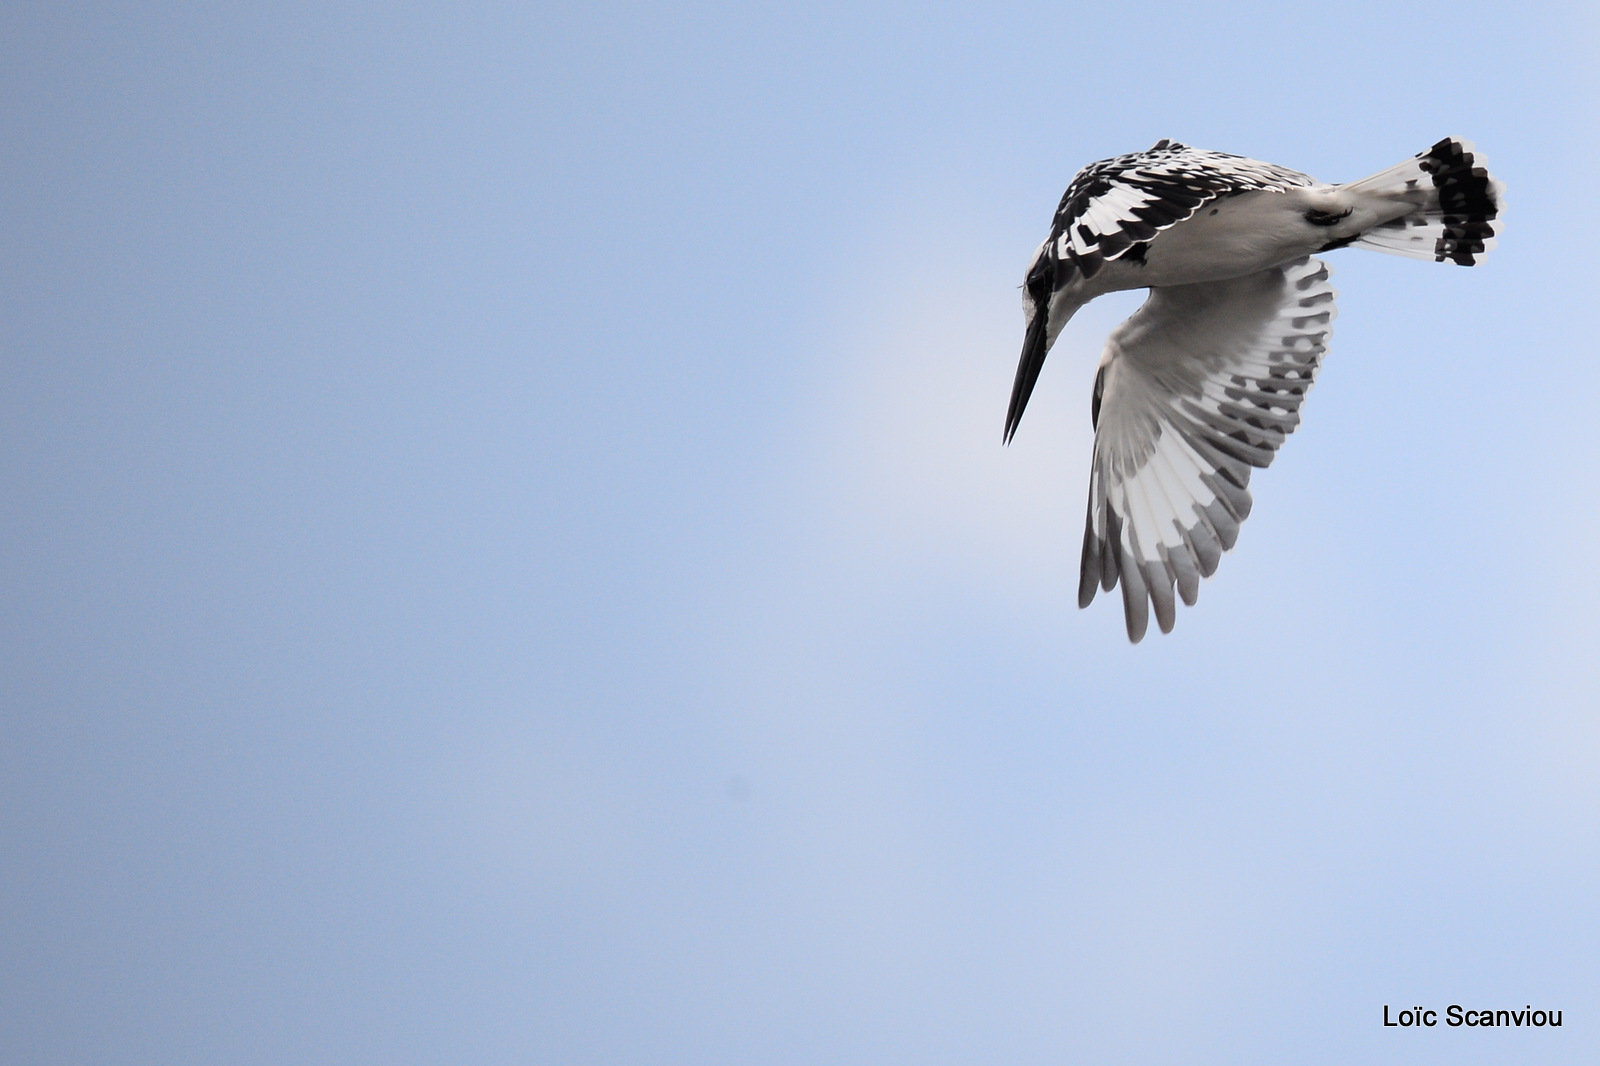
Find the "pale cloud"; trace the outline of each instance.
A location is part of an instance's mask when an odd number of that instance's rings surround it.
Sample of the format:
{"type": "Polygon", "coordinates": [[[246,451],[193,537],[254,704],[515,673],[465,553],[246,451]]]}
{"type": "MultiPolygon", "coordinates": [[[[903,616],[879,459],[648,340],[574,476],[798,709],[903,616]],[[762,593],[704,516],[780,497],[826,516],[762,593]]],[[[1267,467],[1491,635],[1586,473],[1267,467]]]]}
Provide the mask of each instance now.
{"type": "Polygon", "coordinates": [[[1064,334],[1051,358],[1016,442],[1003,446],[1001,429],[1022,331],[1013,266],[971,249],[946,256],[944,268],[878,295],[870,308],[847,316],[840,330],[837,384],[816,413],[814,439],[803,451],[807,465],[796,474],[809,490],[801,494],[809,521],[824,536],[850,542],[860,558],[880,563],[889,574],[938,568],[953,580],[969,576],[998,584],[1005,594],[1069,596],[1075,579],[1092,433],[1088,408],[1094,368],[1106,333],[1138,303],[1138,295],[1120,294],[1086,309],[1064,334]]]}

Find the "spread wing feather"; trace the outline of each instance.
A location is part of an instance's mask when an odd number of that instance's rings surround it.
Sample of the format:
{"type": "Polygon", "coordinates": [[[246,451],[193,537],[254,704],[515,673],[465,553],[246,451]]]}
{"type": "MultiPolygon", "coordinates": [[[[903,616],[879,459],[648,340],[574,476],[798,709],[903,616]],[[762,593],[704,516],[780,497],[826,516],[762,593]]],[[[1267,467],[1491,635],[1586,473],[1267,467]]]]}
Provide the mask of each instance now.
{"type": "Polygon", "coordinates": [[[1095,385],[1096,433],[1079,589],[1080,607],[1121,583],[1129,638],[1136,642],[1144,637],[1152,604],[1162,632],[1170,632],[1175,620],[1175,596],[1190,606],[1196,601],[1200,578],[1213,574],[1223,552],[1232,548],[1253,501],[1247,487],[1251,469],[1269,465],[1282,442],[1299,425],[1300,408],[1320,366],[1336,311],[1329,269],[1319,259],[1303,258],[1270,270],[1223,281],[1153,289],[1145,303],[1110,336],[1095,385]]]}

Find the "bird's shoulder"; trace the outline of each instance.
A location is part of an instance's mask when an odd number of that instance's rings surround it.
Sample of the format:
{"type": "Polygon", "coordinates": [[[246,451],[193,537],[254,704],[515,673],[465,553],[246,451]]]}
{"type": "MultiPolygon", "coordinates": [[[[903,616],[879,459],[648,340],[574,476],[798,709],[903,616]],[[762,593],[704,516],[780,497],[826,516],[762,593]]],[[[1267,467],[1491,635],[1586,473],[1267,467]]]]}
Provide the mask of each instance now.
{"type": "Polygon", "coordinates": [[[1119,187],[1144,193],[1151,199],[1171,199],[1173,206],[1190,207],[1209,199],[1240,192],[1265,189],[1277,191],[1316,184],[1312,177],[1292,169],[1236,155],[1198,148],[1164,138],[1148,149],[1102,160],[1083,166],[1069,183],[1056,212],[1055,223],[1062,228],[1081,215],[1092,202],[1119,187]]]}
{"type": "Polygon", "coordinates": [[[1161,230],[1189,218],[1204,204],[1230,195],[1255,190],[1279,191],[1316,184],[1308,175],[1283,167],[1236,155],[1191,147],[1165,138],[1146,150],[1098,161],[1082,168],[1069,184],[1056,211],[1049,242],[1058,258],[1075,262],[1087,277],[1093,275],[1101,262],[1122,257],[1134,244],[1151,239],[1161,230]]]}

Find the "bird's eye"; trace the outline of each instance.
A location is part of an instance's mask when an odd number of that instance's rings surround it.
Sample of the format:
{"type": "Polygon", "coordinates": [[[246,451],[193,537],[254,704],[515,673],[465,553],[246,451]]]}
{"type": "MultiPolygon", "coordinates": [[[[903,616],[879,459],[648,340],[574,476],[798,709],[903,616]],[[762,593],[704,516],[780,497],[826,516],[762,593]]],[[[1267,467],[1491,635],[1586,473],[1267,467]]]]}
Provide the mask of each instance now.
{"type": "Polygon", "coordinates": [[[1028,273],[1026,284],[1027,291],[1036,304],[1042,304],[1052,295],[1055,273],[1055,263],[1048,257],[1041,257],[1028,273]]]}

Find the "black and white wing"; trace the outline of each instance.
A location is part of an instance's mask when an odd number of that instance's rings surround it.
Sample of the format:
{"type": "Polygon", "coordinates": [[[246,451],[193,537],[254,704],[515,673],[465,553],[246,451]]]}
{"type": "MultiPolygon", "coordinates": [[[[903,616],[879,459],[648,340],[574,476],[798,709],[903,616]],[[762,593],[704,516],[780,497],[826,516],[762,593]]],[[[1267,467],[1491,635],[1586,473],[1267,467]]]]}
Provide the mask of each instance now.
{"type": "Polygon", "coordinates": [[[1152,289],[1146,302],[1111,335],[1096,378],[1093,407],[1096,432],[1079,588],[1079,606],[1088,606],[1099,587],[1109,591],[1121,581],[1128,636],[1136,643],[1145,635],[1151,602],[1162,632],[1170,632],[1175,620],[1174,586],[1186,605],[1197,601],[1199,578],[1213,574],[1223,551],[1232,548],[1253,501],[1247,487],[1251,468],[1268,466],[1281,442],[1299,425],[1299,410],[1320,366],[1336,311],[1328,267],[1318,259],[1304,258],[1270,270],[1224,281],[1152,289]]]}
{"type": "Polygon", "coordinates": [[[1074,271],[1093,278],[1104,263],[1134,253],[1160,231],[1189,218],[1204,205],[1222,197],[1253,190],[1282,191],[1317,184],[1311,177],[1290,169],[1234,155],[1194,148],[1164,138],[1148,150],[1101,161],[1085,167],[1071,181],[1054,216],[1051,233],[1039,252],[1059,263],[1053,280],[1056,290],[1065,285],[1074,271]]]}

